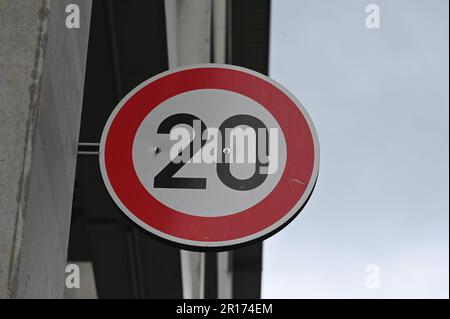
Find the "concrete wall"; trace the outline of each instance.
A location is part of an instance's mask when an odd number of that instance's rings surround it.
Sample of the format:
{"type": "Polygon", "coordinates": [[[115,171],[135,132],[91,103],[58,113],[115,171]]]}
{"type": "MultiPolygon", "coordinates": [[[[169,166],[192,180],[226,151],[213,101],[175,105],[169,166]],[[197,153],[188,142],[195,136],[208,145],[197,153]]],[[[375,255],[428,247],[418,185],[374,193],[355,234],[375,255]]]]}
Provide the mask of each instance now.
{"type": "Polygon", "coordinates": [[[0,0],[0,298],[10,297],[27,298],[63,297],[64,281],[78,138],[80,123],[91,6],[91,0],[0,0]],[[81,10],[81,29],[69,29],[65,28],[66,6],[70,3],[78,4],[81,10]]]}

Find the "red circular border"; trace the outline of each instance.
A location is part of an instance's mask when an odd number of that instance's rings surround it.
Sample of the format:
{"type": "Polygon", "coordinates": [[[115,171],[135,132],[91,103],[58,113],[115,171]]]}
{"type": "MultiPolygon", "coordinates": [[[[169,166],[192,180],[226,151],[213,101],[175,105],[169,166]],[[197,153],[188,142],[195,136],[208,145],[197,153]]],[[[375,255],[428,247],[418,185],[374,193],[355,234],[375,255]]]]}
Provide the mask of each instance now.
{"type": "Polygon", "coordinates": [[[183,70],[167,75],[147,84],[135,93],[125,102],[112,121],[105,140],[104,153],[105,168],[111,185],[116,195],[128,210],[147,225],[169,235],[187,240],[208,242],[225,241],[246,237],[259,232],[273,225],[292,210],[304,193],[311,179],[314,168],[314,140],[307,121],[295,103],[281,90],[269,82],[252,74],[232,69],[213,67],[203,67],[183,70]],[[199,89],[222,89],[245,95],[262,105],[275,117],[283,131],[287,147],[287,158],[284,172],[277,185],[268,196],[255,205],[243,211],[231,215],[216,217],[201,217],[189,215],[169,208],[153,197],[141,183],[134,168],[132,157],[132,149],[136,133],[142,121],[159,104],[173,96],[189,91],[199,89]]]}

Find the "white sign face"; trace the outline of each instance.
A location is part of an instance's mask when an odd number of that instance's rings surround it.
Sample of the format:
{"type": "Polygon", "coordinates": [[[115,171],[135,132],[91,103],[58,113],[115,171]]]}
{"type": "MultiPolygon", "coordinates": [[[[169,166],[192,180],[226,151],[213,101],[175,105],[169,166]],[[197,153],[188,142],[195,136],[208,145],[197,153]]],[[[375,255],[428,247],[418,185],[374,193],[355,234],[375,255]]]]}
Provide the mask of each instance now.
{"type": "Polygon", "coordinates": [[[225,65],[207,64],[178,69],[163,73],[143,83],[126,96],[113,112],[104,129],[100,149],[100,165],[105,184],[114,201],[129,218],[153,234],[176,243],[197,249],[208,248],[223,249],[264,238],[280,229],[296,216],[311,194],[318,172],[318,142],[312,123],[302,106],[282,87],[261,74],[242,68],[225,65]]]}
{"type": "MultiPolygon", "coordinates": [[[[248,97],[229,91],[213,89],[202,89],[183,93],[166,100],[149,113],[138,128],[133,147],[133,162],[139,179],[149,193],[159,201],[172,209],[196,216],[211,217],[223,216],[237,213],[255,205],[267,196],[277,184],[284,169],[286,158],[286,147],[284,137],[278,124],[271,114],[263,107],[248,97]],[[225,119],[244,114],[251,114],[261,120],[267,128],[278,128],[278,150],[277,148],[278,169],[272,174],[268,174],[264,183],[255,188],[244,191],[238,191],[224,184],[217,174],[217,166],[215,162],[227,146],[222,146],[219,140],[211,137],[207,143],[196,155],[200,158],[196,162],[192,157],[173,177],[178,178],[201,177],[206,179],[206,186],[202,190],[186,188],[160,188],[154,186],[154,178],[170,163],[170,152],[181,139],[171,140],[169,134],[158,134],[157,129],[162,122],[173,115],[186,113],[186,111],[205,122],[206,127],[218,129],[225,119]],[[206,150],[213,154],[214,161],[208,160],[207,156],[201,156],[206,150]],[[156,155],[154,151],[155,146],[162,150],[156,155]]],[[[245,159],[239,163],[230,163],[230,172],[238,179],[249,179],[255,172],[255,163],[248,163],[245,159]]],[[[228,147],[230,154],[238,156],[250,150],[255,153],[257,147],[248,147],[245,142],[244,145],[228,147]]],[[[194,129],[182,125],[191,136],[194,129]]],[[[241,126],[243,133],[248,126],[241,126]]]]}

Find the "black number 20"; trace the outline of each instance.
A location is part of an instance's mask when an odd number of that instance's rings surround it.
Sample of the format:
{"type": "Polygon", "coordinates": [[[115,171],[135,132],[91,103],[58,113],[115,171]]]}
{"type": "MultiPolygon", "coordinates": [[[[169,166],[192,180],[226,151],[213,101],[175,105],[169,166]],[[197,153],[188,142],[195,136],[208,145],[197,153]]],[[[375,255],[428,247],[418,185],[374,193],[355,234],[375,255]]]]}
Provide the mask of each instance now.
{"type": "MultiPolygon", "coordinates": [[[[154,177],[154,188],[161,188],[196,189],[206,189],[207,178],[194,177],[172,177],[186,164],[182,161],[176,163],[171,161],[154,177]]],[[[257,158],[254,175],[246,179],[239,179],[233,176],[230,170],[230,164],[224,161],[226,155],[222,152],[222,162],[217,164],[216,168],[219,179],[227,186],[235,190],[244,191],[250,190],[259,187],[265,180],[268,174],[261,174],[259,168],[267,164],[260,163],[257,158]]],[[[203,133],[206,129],[206,125],[197,117],[191,114],[185,113],[179,113],[168,117],[160,124],[157,130],[157,134],[170,134],[171,129],[177,125],[184,124],[193,127],[194,120],[200,121],[201,125],[201,134],[196,135],[194,138],[200,138],[200,144],[202,148],[207,141],[201,139],[203,133]]],[[[256,118],[250,115],[237,115],[229,118],[223,122],[219,129],[222,137],[222,145],[225,145],[226,140],[225,135],[226,129],[231,129],[241,125],[245,125],[254,129],[257,135],[260,128],[268,131],[263,122],[256,118]]],[[[191,157],[194,153],[194,140],[186,147],[190,147],[190,151],[191,157]]],[[[258,149],[256,151],[258,155],[258,149]]],[[[180,154],[184,151],[183,149],[180,154]]]]}

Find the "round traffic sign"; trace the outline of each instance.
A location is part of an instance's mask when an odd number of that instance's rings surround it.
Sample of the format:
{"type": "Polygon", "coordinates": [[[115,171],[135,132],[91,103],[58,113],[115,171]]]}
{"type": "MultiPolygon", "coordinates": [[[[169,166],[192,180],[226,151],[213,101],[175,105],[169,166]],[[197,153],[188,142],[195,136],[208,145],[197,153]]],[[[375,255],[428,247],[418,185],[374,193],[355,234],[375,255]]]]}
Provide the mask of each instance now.
{"type": "Polygon", "coordinates": [[[276,232],[292,220],[302,209],[312,192],[318,175],[319,159],[318,139],[311,120],[302,105],[283,87],[266,76],[244,68],[228,65],[206,64],[173,69],[151,78],[132,90],[116,107],[105,125],[100,144],[100,168],[107,189],[116,204],[134,222],[154,235],[178,244],[196,249],[224,249],[262,239],[276,232]]]}

